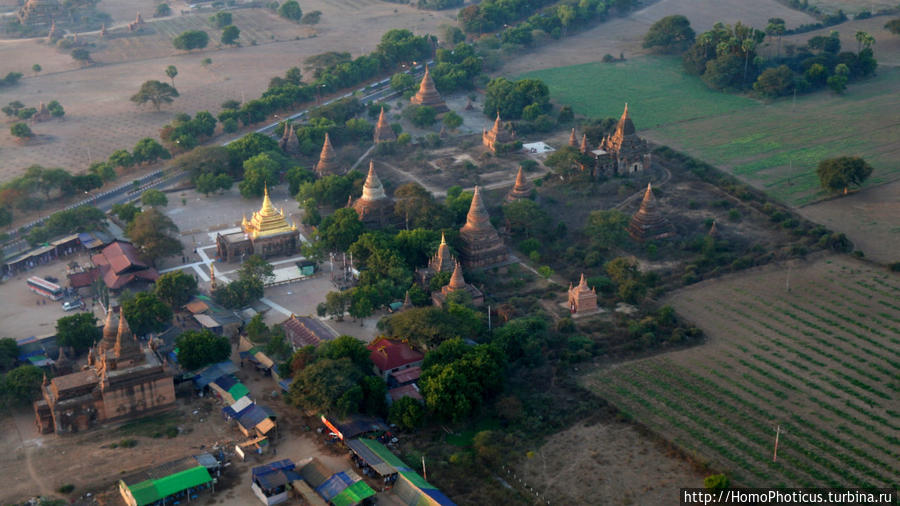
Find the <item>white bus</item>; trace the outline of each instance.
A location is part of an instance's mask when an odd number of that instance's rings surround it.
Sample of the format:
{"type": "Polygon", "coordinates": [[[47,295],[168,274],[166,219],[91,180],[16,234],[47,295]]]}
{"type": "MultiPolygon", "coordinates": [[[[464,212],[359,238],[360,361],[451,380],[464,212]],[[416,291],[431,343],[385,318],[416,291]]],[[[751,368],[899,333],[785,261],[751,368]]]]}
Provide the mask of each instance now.
{"type": "Polygon", "coordinates": [[[61,287],[42,278],[34,276],[28,278],[26,282],[29,288],[34,292],[49,298],[55,301],[61,299],[63,296],[63,291],[61,287]]]}

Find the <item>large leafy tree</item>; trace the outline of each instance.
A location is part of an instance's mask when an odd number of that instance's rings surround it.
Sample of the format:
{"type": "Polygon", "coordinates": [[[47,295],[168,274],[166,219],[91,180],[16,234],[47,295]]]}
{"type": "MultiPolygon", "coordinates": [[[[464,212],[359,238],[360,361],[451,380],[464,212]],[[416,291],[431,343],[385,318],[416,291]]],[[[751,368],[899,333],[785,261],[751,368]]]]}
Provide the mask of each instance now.
{"type": "Polygon", "coordinates": [[[643,47],[666,53],[680,53],[687,49],[694,41],[695,37],[695,33],[691,27],[688,19],[682,15],[672,15],[663,18],[654,23],[648,31],[644,38],[643,47]]]}
{"type": "Polygon", "coordinates": [[[197,290],[197,282],[195,278],[181,271],[173,271],[160,276],[155,283],[155,289],[154,291],[158,298],[174,309],[180,308],[190,300],[197,290]]]}
{"type": "Polygon", "coordinates": [[[319,229],[320,240],[327,251],[346,251],[358,238],[363,231],[363,226],[359,219],[357,212],[351,208],[342,208],[336,210],[333,214],[327,217],[323,220],[319,229]]]}
{"type": "Polygon", "coordinates": [[[154,163],[160,159],[169,159],[171,155],[160,143],[150,137],[139,140],[133,148],[132,158],[134,162],[139,164],[145,162],[150,164],[154,163]]]}
{"type": "Polygon", "coordinates": [[[181,243],[175,235],[179,229],[171,219],[154,208],[151,208],[138,214],[128,225],[125,232],[128,237],[148,260],[154,262],[160,258],[181,253],[184,249],[181,243]]]}
{"type": "Polygon", "coordinates": [[[0,338],[0,372],[9,370],[14,366],[19,354],[18,346],[14,338],[0,338]]]}
{"type": "Polygon", "coordinates": [[[347,335],[342,335],[336,339],[321,344],[317,349],[317,356],[322,358],[335,359],[347,358],[363,371],[369,371],[372,367],[372,363],[370,359],[370,352],[362,341],[354,337],[347,335]]]}
{"type": "Polygon", "coordinates": [[[287,0],[279,6],[278,11],[279,16],[292,21],[299,22],[302,18],[303,14],[301,8],[296,0],[287,0]]]}
{"type": "Polygon", "coordinates": [[[208,44],[209,38],[208,34],[204,31],[200,30],[187,30],[173,39],[173,44],[176,49],[185,50],[190,50],[204,48],[208,44]]]}
{"type": "Polygon", "coordinates": [[[159,332],[169,327],[171,323],[173,315],[172,309],[153,292],[140,292],[133,299],[124,301],[122,305],[123,313],[132,331],[139,336],[143,336],[151,332],[159,332]]]}
{"type": "Polygon", "coordinates": [[[327,358],[322,358],[302,369],[296,376],[290,387],[288,394],[289,402],[307,412],[322,412],[343,417],[348,415],[358,410],[359,404],[363,397],[363,391],[358,382],[366,375],[348,358],[333,359],[327,358]]]}
{"type": "Polygon", "coordinates": [[[181,334],[176,342],[176,357],[180,366],[185,370],[190,371],[196,370],[207,365],[227,360],[231,354],[231,346],[227,338],[221,337],[206,329],[205,329],[200,331],[188,331],[181,334]]]}
{"type": "Polygon", "coordinates": [[[238,271],[239,279],[246,280],[255,280],[264,283],[270,280],[274,277],[274,267],[259,255],[255,254],[245,259],[238,271]]]}
{"type": "Polygon", "coordinates": [[[4,386],[7,394],[14,402],[23,403],[28,403],[37,397],[45,372],[41,369],[32,365],[22,365],[10,371],[4,378],[4,386]]]}
{"type": "Polygon", "coordinates": [[[91,347],[101,337],[101,332],[97,324],[97,320],[91,313],[80,313],[73,315],[64,317],[59,319],[56,324],[57,340],[58,344],[62,346],[72,347],[77,351],[82,351],[91,347]]]}
{"type": "Polygon", "coordinates": [[[524,79],[517,81],[510,81],[501,76],[490,81],[487,86],[484,107],[484,114],[490,117],[496,116],[498,112],[503,120],[512,120],[521,118],[526,108],[531,107],[545,112],[550,110],[549,95],[549,88],[542,81],[535,79],[524,79]]]}
{"type": "Polygon", "coordinates": [[[235,44],[240,36],[240,29],[233,25],[229,25],[224,28],[221,37],[221,41],[223,44],[230,45],[235,44]]]}
{"type": "Polygon", "coordinates": [[[518,200],[503,206],[503,215],[507,222],[511,233],[520,238],[528,238],[532,237],[541,238],[547,237],[550,231],[551,220],[547,212],[532,200],[518,200]]]}
{"type": "Polygon", "coordinates": [[[410,397],[403,397],[392,404],[389,411],[388,418],[389,422],[395,424],[402,429],[408,430],[412,430],[421,426],[424,421],[424,408],[421,402],[410,397]]]}
{"type": "Polygon", "coordinates": [[[873,168],[860,157],[854,157],[845,156],[823,160],[818,164],[817,173],[820,183],[825,190],[834,193],[842,192],[847,195],[850,185],[860,186],[871,175],[873,168]]]}
{"type": "Polygon", "coordinates": [[[141,196],[141,203],[148,206],[166,206],[168,202],[166,195],[162,192],[158,190],[154,189],[147,189],[141,196]]]}
{"type": "Polygon", "coordinates": [[[613,248],[623,243],[628,240],[627,227],[630,219],[628,215],[616,210],[597,210],[590,213],[584,230],[590,239],[593,246],[604,250],[613,248]]]}
{"type": "MultiPolygon", "coordinates": [[[[441,418],[457,421],[467,418],[482,405],[486,397],[497,393],[502,389],[505,364],[499,349],[489,344],[482,344],[466,350],[463,355],[451,360],[432,362],[423,372],[420,382],[421,389],[426,405],[432,413],[441,418]]],[[[441,345],[458,348],[458,342],[448,342],[441,345]]]]}
{"type": "Polygon", "coordinates": [[[256,198],[261,197],[267,184],[274,184],[277,180],[277,173],[280,168],[280,164],[267,153],[261,153],[250,158],[243,162],[244,172],[244,178],[239,184],[240,193],[245,198],[256,198]]]}
{"type": "Polygon", "coordinates": [[[170,103],[179,96],[178,92],[172,85],[156,80],[150,80],[143,83],[139,91],[129,99],[139,105],[145,104],[149,102],[153,104],[158,112],[163,104],[170,103]]]}

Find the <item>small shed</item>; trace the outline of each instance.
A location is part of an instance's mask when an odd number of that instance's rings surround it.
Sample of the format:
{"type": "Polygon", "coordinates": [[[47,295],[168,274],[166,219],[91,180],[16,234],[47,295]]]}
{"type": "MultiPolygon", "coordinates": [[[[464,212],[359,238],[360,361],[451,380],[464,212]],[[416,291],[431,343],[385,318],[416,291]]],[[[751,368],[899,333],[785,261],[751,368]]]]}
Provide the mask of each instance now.
{"type": "Polygon", "coordinates": [[[340,421],[332,421],[322,415],[321,420],[325,426],[343,440],[351,439],[357,436],[369,433],[380,433],[387,432],[390,428],[382,421],[374,417],[363,415],[354,415],[347,419],[340,421]]]}

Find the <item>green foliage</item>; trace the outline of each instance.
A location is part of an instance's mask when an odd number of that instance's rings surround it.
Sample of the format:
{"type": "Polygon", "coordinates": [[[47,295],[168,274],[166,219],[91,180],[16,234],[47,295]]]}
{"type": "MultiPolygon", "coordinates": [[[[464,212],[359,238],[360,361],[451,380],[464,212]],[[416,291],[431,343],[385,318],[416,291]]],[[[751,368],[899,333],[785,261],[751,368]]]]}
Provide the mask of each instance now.
{"type": "Polygon", "coordinates": [[[167,83],[164,83],[157,80],[150,80],[143,83],[139,91],[129,99],[139,105],[149,102],[153,104],[158,112],[162,104],[170,103],[179,96],[178,91],[172,86],[167,83]]]}
{"type": "Polygon", "coordinates": [[[351,208],[342,208],[336,210],[333,214],[328,216],[323,220],[319,229],[319,238],[322,244],[327,251],[346,251],[357,239],[363,231],[363,226],[359,219],[357,212],[351,208]]]}
{"type": "Polygon", "coordinates": [[[71,53],[72,58],[80,63],[85,64],[90,62],[91,58],[90,54],[88,50],[84,48],[76,48],[71,53]]]}
{"type": "Polygon", "coordinates": [[[436,112],[433,107],[413,104],[406,107],[403,112],[403,117],[408,120],[416,126],[420,128],[425,128],[431,126],[436,121],[436,112]]]}
{"type": "Polygon", "coordinates": [[[9,71],[0,81],[0,89],[6,87],[13,86],[18,83],[18,82],[23,75],[22,73],[9,71]]]}
{"type": "Polygon", "coordinates": [[[235,166],[238,170],[238,174],[232,174],[232,176],[239,175],[245,161],[258,155],[267,152],[278,152],[279,149],[277,141],[268,136],[254,132],[252,132],[229,144],[226,148],[231,158],[231,164],[235,166]]]}
{"type": "Polygon", "coordinates": [[[137,142],[132,151],[132,156],[135,163],[140,164],[145,162],[151,164],[161,159],[165,160],[171,158],[171,154],[160,144],[152,138],[144,138],[137,142]]]}
{"type": "Polygon", "coordinates": [[[34,136],[32,130],[24,123],[15,123],[10,127],[10,131],[11,135],[17,138],[22,139],[26,139],[34,136]]]}
{"type": "Polygon", "coordinates": [[[244,178],[238,185],[242,196],[245,198],[257,198],[262,197],[266,186],[269,182],[276,183],[278,171],[281,169],[280,164],[267,153],[261,153],[248,159],[243,162],[244,172],[244,178]]]}
{"type": "Polygon", "coordinates": [[[227,338],[221,337],[206,329],[205,329],[200,331],[186,331],[179,336],[176,342],[176,357],[180,366],[186,371],[195,371],[207,365],[227,360],[231,354],[231,346],[227,338]]]}
{"type": "Polygon", "coordinates": [[[221,37],[221,41],[223,44],[230,45],[235,44],[240,36],[240,29],[233,25],[229,25],[224,28],[221,37]]]}
{"type": "Polygon", "coordinates": [[[832,193],[837,193],[841,191],[846,193],[850,185],[861,186],[866,179],[872,174],[873,168],[860,157],[853,157],[843,156],[835,158],[826,159],[819,162],[817,170],[817,174],[822,188],[832,193]]]}
{"type": "Polygon", "coordinates": [[[638,263],[634,258],[622,257],[618,257],[604,264],[604,268],[610,279],[616,284],[618,296],[625,301],[633,303],[641,300],[646,292],[647,286],[638,268],[638,263]]]}
{"type": "Polygon", "coordinates": [[[197,291],[197,282],[195,278],[181,271],[173,271],[161,275],[155,282],[154,292],[158,298],[170,306],[172,309],[177,310],[186,304],[197,291]]]}
{"type": "Polygon", "coordinates": [[[98,327],[96,318],[91,313],[80,313],[60,318],[56,323],[57,340],[59,345],[73,348],[78,352],[84,351],[92,346],[100,337],[101,333],[98,327]]]}
{"type": "Polygon", "coordinates": [[[56,100],[52,100],[47,104],[47,108],[52,117],[57,118],[63,117],[65,115],[65,111],[62,105],[56,100]]]}
{"type": "MultiPolygon", "coordinates": [[[[502,390],[505,368],[505,362],[499,349],[489,344],[482,344],[470,348],[457,358],[447,361],[442,360],[432,362],[424,369],[419,383],[427,407],[436,417],[456,421],[464,419],[477,411],[487,398],[498,393],[502,390]]],[[[446,345],[458,347],[456,343],[446,345]]]]}
{"type": "Polygon", "coordinates": [[[261,281],[251,279],[241,280],[240,279],[223,286],[219,286],[213,293],[213,297],[215,301],[230,309],[239,309],[244,307],[253,301],[257,300],[263,296],[264,285],[261,281]]]}
{"type": "Polygon", "coordinates": [[[443,126],[450,130],[455,130],[461,126],[463,122],[463,118],[453,111],[448,111],[444,116],[442,120],[443,126]]]}
{"type": "Polygon", "coordinates": [[[503,206],[503,216],[506,220],[510,231],[516,238],[548,238],[551,231],[551,220],[549,214],[535,202],[531,200],[524,199],[514,201],[503,206]]]}
{"type": "Polygon", "coordinates": [[[278,9],[278,14],[283,18],[297,22],[301,21],[303,14],[298,2],[294,0],[288,0],[282,3],[278,9]]]}
{"type": "Polygon", "coordinates": [[[484,107],[484,114],[493,118],[499,113],[502,119],[507,120],[520,119],[527,107],[534,105],[539,109],[546,112],[550,110],[549,97],[549,89],[545,83],[536,79],[522,79],[514,82],[501,77],[490,80],[487,86],[484,107]]]}
{"type": "Polygon", "coordinates": [[[359,381],[366,375],[347,358],[335,359],[324,358],[304,367],[295,377],[288,391],[287,398],[291,404],[307,412],[334,415],[343,418],[357,411],[363,396],[359,381]]]}
{"type": "Polygon", "coordinates": [[[719,492],[728,488],[729,484],[729,478],[724,474],[713,474],[715,475],[710,475],[704,478],[704,486],[708,491],[715,492],[719,492]]]}
{"type": "Polygon", "coordinates": [[[189,51],[195,49],[201,49],[206,47],[209,41],[209,36],[205,31],[199,30],[187,30],[173,39],[173,44],[176,49],[185,50],[189,51]]]}
{"type": "Polygon", "coordinates": [[[217,28],[221,29],[227,26],[232,24],[232,13],[225,11],[219,11],[212,15],[209,19],[212,24],[217,28]]]}
{"type": "Polygon", "coordinates": [[[765,39],[765,32],[750,27],[739,22],[733,26],[717,23],[713,29],[698,36],[693,46],[684,55],[683,60],[686,72],[699,75],[709,87],[720,90],[728,88],[743,89],[755,80],[759,70],[755,64],[756,48],[765,39]]]}
{"type": "Polygon", "coordinates": [[[171,219],[154,208],[150,208],[139,213],[126,227],[125,234],[148,260],[152,262],[164,257],[182,253],[183,247],[180,241],[175,235],[179,230],[171,219]]]}
{"type": "Polygon", "coordinates": [[[0,338],[0,372],[5,372],[11,369],[15,364],[19,355],[19,350],[15,339],[11,338],[0,338]]]}
{"type": "Polygon", "coordinates": [[[168,201],[165,193],[155,189],[147,189],[141,196],[141,204],[148,206],[167,206],[168,201]]]}
{"type": "Polygon", "coordinates": [[[132,222],[135,217],[141,212],[141,208],[138,207],[131,203],[119,203],[113,205],[110,212],[127,225],[132,222]]]}
{"type": "Polygon", "coordinates": [[[403,72],[399,72],[392,75],[390,83],[392,89],[402,94],[406,92],[415,90],[418,83],[413,75],[403,72]]]}
{"type": "Polygon", "coordinates": [[[163,17],[171,15],[172,11],[170,6],[166,3],[161,3],[156,6],[156,8],[154,13],[154,17],[163,17]]]}
{"type": "Polygon", "coordinates": [[[274,267],[258,254],[253,254],[246,258],[238,270],[238,277],[242,280],[252,280],[266,283],[274,278],[274,267]]]}
{"type": "Polygon", "coordinates": [[[794,89],[794,74],[788,66],[784,65],[767,69],[760,74],[753,86],[754,91],[764,96],[773,98],[790,94],[794,89]]]}
{"type": "Polygon", "coordinates": [[[246,326],[245,330],[249,339],[255,343],[263,343],[269,340],[269,327],[264,323],[263,318],[261,313],[257,313],[246,326]]]}
{"type": "Polygon", "coordinates": [[[694,43],[695,37],[695,32],[691,29],[689,20],[684,15],[672,15],[663,18],[655,22],[649,29],[644,38],[643,47],[666,53],[679,53],[684,51],[694,43]]]}
{"type": "Polygon", "coordinates": [[[387,317],[382,325],[389,336],[406,339],[415,347],[423,349],[433,349],[445,341],[457,337],[467,339],[476,339],[487,330],[484,315],[470,308],[455,305],[451,305],[446,309],[431,307],[415,308],[387,317]]]}
{"type": "Polygon", "coordinates": [[[411,431],[423,425],[425,412],[421,402],[409,397],[402,397],[391,405],[389,410],[388,417],[389,422],[396,425],[403,430],[411,431]]]}
{"type": "Polygon", "coordinates": [[[43,370],[33,365],[21,365],[7,373],[3,379],[3,388],[6,394],[14,403],[25,404],[29,403],[37,397],[45,374],[43,370]]]}
{"type": "Polygon", "coordinates": [[[599,210],[590,212],[585,228],[585,232],[589,237],[593,247],[603,250],[609,250],[620,246],[625,243],[628,239],[627,227],[631,218],[618,210],[611,210],[605,211],[599,210]]]}
{"type": "Polygon", "coordinates": [[[149,333],[162,331],[170,326],[173,316],[172,308],[165,303],[153,292],[140,292],[134,298],[122,302],[122,311],[133,333],[138,336],[144,336],[149,333]]]}
{"type": "Polygon", "coordinates": [[[896,18],[898,19],[893,19],[887,22],[883,27],[890,32],[895,35],[900,35],[900,18],[896,18]]]}
{"type": "Polygon", "coordinates": [[[134,157],[127,150],[122,149],[114,151],[109,158],[109,163],[116,167],[128,168],[132,167],[135,163],[134,157]]]}
{"type": "Polygon", "coordinates": [[[312,25],[317,24],[320,20],[322,12],[317,10],[313,10],[304,14],[300,22],[302,24],[312,25]]]}
{"type": "Polygon", "coordinates": [[[27,239],[30,244],[35,245],[59,236],[80,232],[98,230],[102,228],[107,220],[105,214],[97,208],[90,206],[80,206],[76,208],[57,212],[51,215],[43,225],[34,227],[28,232],[27,239]]]}

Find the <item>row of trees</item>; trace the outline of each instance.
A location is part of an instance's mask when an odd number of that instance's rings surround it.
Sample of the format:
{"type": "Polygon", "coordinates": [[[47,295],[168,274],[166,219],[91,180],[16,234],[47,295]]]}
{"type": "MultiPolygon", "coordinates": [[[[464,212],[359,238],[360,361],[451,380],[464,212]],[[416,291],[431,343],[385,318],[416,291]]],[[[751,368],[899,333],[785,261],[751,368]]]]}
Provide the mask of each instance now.
{"type": "Polygon", "coordinates": [[[64,169],[58,168],[45,168],[38,165],[33,165],[27,169],[23,175],[14,178],[0,185],[0,225],[8,225],[12,219],[12,209],[29,210],[41,209],[48,201],[66,197],[100,188],[104,182],[99,177],[93,174],[73,175],[64,169]]]}
{"type": "MultiPolygon", "coordinates": [[[[20,101],[16,100],[9,103],[0,110],[8,117],[23,120],[27,120],[32,118],[40,111],[35,107],[27,107],[20,101]]],[[[61,104],[56,100],[51,100],[46,106],[51,117],[60,118],[65,115],[65,111],[61,104]]]]}

